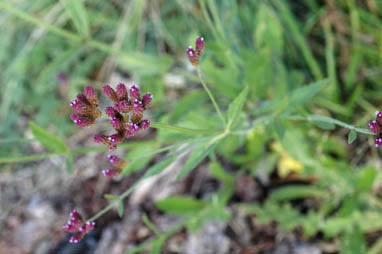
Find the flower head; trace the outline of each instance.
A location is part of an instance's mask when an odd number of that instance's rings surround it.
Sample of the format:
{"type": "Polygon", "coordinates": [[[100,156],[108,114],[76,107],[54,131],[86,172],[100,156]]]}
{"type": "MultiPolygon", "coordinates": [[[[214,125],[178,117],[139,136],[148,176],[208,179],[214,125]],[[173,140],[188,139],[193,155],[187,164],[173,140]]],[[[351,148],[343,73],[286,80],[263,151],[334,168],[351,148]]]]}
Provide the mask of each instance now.
{"type": "Polygon", "coordinates": [[[85,235],[86,234],[94,228],[95,224],[95,222],[89,221],[85,223],[82,218],[82,217],[77,211],[73,210],[70,214],[70,218],[68,222],[63,228],[66,232],[76,233],[70,238],[69,242],[72,243],[78,243],[85,235]]]}

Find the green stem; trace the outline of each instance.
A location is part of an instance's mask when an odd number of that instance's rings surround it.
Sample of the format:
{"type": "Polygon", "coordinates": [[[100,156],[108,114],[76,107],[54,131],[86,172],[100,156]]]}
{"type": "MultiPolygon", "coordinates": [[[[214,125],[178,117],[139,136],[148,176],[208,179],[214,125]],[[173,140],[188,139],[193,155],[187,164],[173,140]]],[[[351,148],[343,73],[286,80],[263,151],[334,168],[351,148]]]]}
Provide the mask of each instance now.
{"type": "Polygon", "coordinates": [[[164,129],[171,130],[183,133],[192,134],[203,135],[201,134],[207,135],[218,134],[222,132],[221,130],[214,130],[196,129],[184,128],[182,127],[174,126],[161,123],[150,123],[150,127],[158,129],[164,129]]]}
{"type": "Polygon", "coordinates": [[[222,113],[219,106],[218,105],[216,101],[208,87],[204,81],[202,77],[201,71],[199,66],[197,69],[198,76],[203,86],[210,98],[216,110],[224,125],[226,125],[226,121],[225,118],[222,113]]]}
{"type": "Polygon", "coordinates": [[[9,163],[22,162],[38,160],[48,158],[55,155],[62,155],[62,153],[59,154],[55,153],[42,153],[44,154],[31,155],[27,156],[13,157],[8,157],[0,158],[0,164],[3,163],[9,163]]]}

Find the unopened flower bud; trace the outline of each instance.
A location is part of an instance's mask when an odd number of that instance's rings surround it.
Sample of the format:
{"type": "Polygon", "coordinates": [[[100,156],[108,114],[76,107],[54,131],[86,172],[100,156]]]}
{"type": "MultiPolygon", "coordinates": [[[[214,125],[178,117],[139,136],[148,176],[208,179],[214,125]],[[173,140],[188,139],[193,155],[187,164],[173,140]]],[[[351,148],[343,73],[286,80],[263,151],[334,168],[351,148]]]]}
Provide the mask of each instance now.
{"type": "Polygon", "coordinates": [[[81,240],[83,239],[84,235],[82,232],[79,232],[75,234],[70,238],[69,242],[72,243],[77,243],[81,240]]]}
{"type": "Polygon", "coordinates": [[[78,219],[82,219],[82,218],[81,214],[76,211],[77,210],[72,210],[69,215],[70,215],[71,218],[78,219]]]}
{"type": "Polygon", "coordinates": [[[92,117],[75,113],[76,114],[72,114],[71,117],[72,120],[77,126],[82,127],[87,127],[91,125],[95,122],[95,119],[92,117]]]}
{"type": "Polygon", "coordinates": [[[141,120],[143,116],[143,103],[137,99],[135,99],[132,105],[132,110],[131,121],[135,123],[139,123],[141,120]]]}
{"type": "Polygon", "coordinates": [[[148,128],[149,128],[150,124],[150,121],[148,120],[144,120],[140,122],[139,127],[139,128],[144,130],[148,128]]]}
{"type": "Polygon", "coordinates": [[[133,123],[127,123],[125,127],[126,127],[125,136],[128,137],[135,135],[139,130],[139,126],[137,124],[133,123]]]}
{"type": "Polygon", "coordinates": [[[110,152],[115,151],[117,147],[116,145],[110,144],[109,143],[108,150],[110,152]]]}
{"type": "Polygon", "coordinates": [[[120,112],[124,113],[128,113],[132,110],[132,106],[130,102],[125,100],[121,100],[123,101],[116,102],[114,105],[114,109],[120,112]]]}
{"type": "Polygon", "coordinates": [[[376,138],[375,141],[375,146],[377,147],[382,146],[382,138],[376,138]]]}
{"type": "Polygon", "coordinates": [[[116,169],[112,169],[102,170],[102,173],[106,176],[110,178],[117,176],[119,176],[121,174],[122,170],[118,168],[116,169]]]}
{"type": "Polygon", "coordinates": [[[124,130],[124,125],[122,121],[118,118],[117,117],[113,117],[110,119],[111,125],[112,123],[113,128],[119,132],[123,132],[124,130]]]}
{"type": "Polygon", "coordinates": [[[68,232],[72,232],[72,233],[77,231],[77,228],[73,225],[69,223],[67,224],[63,227],[64,230],[68,232]]]}
{"type": "Polygon", "coordinates": [[[201,56],[203,52],[204,48],[204,38],[202,37],[197,37],[196,42],[196,51],[199,57],[200,56],[201,56]]]}
{"type": "Polygon", "coordinates": [[[114,155],[108,155],[109,162],[114,166],[118,168],[124,168],[127,164],[127,162],[125,160],[118,157],[114,155]]]}
{"type": "Polygon", "coordinates": [[[128,99],[127,96],[128,95],[127,92],[126,87],[123,83],[119,83],[116,89],[116,90],[119,101],[123,100],[127,100],[128,99]]]}
{"type": "Polygon", "coordinates": [[[85,95],[81,93],[79,93],[76,97],[77,100],[85,104],[90,104],[90,103],[87,99],[85,95]]]}
{"type": "Polygon", "coordinates": [[[376,120],[381,126],[382,124],[382,112],[381,111],[377,111],[376,114],[376,120]]]}
{"type": "Polygon", "coordinates": [[[134,99],[139,99],[140,97],[140,93],[139,86],[137,85],[131,85],[130,87],[129,85],[130,99],[132,102],[136,100],[134,99]]]}
{"type": "Polygon", "coordinates": [[[142,97],[143,107],[145,110],[148,109],[153,98],[153,97],[150,93],[146,93],[143,97],[143,99],[142,97]]]}
{"type": "Polygon", "coordinates": [[[118,96],[116,92],[115,92],[113,88],[112,89],[109,85],[105,85],[101,88],[103,89],[103,93],[111,100],[115,102],[119,101],[118,100],[118,96]]]}
{"type": "Polygon", "coordinates": [[[373,120],[373,121],[369,123],[369,127],[372,132],[376,134],[380,134],[381,133],[381,129],[379,125],[376,120],[373,120]]]}
{"type": "Polygon", "coordinates": [[[96,143],[104,144],[108,144],[108,136],[99,134],[98,134],[94,136],[93,139],[96,143]]]}
{"type": "Polygon", "coordinates": [[[123,140],[123,138],[118,134],[114,134],[108,137],[108,141],[111,143],[109,144],[116,145],[120,144],[123,140]]]}
{"type": "Polygon", "coordinates": [[[186,52],[189,60],[190,61],[192,65],[197,66],[199,65],[199,58],[197,54],[193,48],[191,47],[193,46],[189,46],[189,47],[186,52]]]}
{"type": "Polygon", "coordinates": [[[110,107],[106,107],[105,112],[109,117],[116,117],[118,113],[113,107],[109,106],[110,107]]]}
{"type": "Polygon", "coordinates": [[[86,98],[89,102],[91,104],[96,107],[98,106],[99,102],[97,95],[94,89],[90,86],[86,86],[84,89],[84,91],[86,98]]]}
{"type": "Polygon", "coordinates": [[[91,221],[87,221],[85,224],[86,230],[85,232],[87,233],[93,229],[95,225],[95,222],[91,221]]]}

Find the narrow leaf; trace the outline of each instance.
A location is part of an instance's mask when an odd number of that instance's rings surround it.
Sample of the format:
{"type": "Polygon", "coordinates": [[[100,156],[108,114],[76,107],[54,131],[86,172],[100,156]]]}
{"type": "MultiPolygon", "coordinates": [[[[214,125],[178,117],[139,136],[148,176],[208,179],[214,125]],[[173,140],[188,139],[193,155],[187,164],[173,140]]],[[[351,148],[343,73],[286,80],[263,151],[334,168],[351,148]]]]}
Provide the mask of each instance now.
{"type": "Polygon", "coordinates": [[[230,174],[226,173],[220,164],[216,161],[210,163],[209,168],[211,175],[217,179],[227,183],[233,183],[234,179],[230,174]]]}
{"type": "Polygon", "coordinates": [[[148,170],[143,177],[142,180],[158,174],[162,172],[167,166],[171,164],[171,163],[175,158],[175,156],[169,156],[153,166],[148,169],[148,170]]]}
{"type": "Polygon", "coordinates": [[[266,103],[257,108],[252,114],[257,115],[274,111],[280,111],[278,112],[284,111],[293,107],[301,106],[312,99],[328,82],[328,80],[324,79],[304,86],[300,88],[294,90],[286,95],[280,97],[271,102],[266,103]]]}
{"type": "Polygon", "coordinates": [[[324,196],[326,192],[325,191],[312,186],[289,185],[289,186],[279,188],[271,193],[270,199],[274,201],[283,201],[309,197],[322,197],[324,196]]]}
{"type": "Polygon", "coordinates": [[[314,124],[320,128],[324,130],[331,130],[335,129],[335,125],[334,124],[320,121],[313,121],[313,125],[314,124]]]}
{"type": "Polygon", "coordinates": [[[229,105],[227,113],[228,125],[228,126],[232,127],[234,126],[243,107],[248,93],[248,87],[245,87],[243,91],[235,98],[233,102],[229,105]]]}
{"type": "Polygon", "coordinates": [[[84,36],[87,37],[91,36],[90,35],[89,24],[87,14],[82,0],[62,0],[64,6],[66,11],[70,17],[79,33],[84,36]]]}
{"type": "Polygon", "coordinates": [[[207,203],[203,201],[195,199],[179,196],[172,196],[174,197],[169,197],[156,202],[156,206],[160,209],[167,213],[172,214],[182,215],[187,214],[193,214],[200,211],[203,208],[207,205],[207,203]]]}
{"type": "Polygon", "coordinates": [[[215,147],[215,144],[209,144],[209,140],[208,140],[198,144],[198,145],[191,153],[183,168],[180,172],[177,177],[177,179],[179,179],[186,175],[189,171],[195,168],[215,147]]]}
{"type": "Polygon", "coordinates": [[[356,140],[357,136],[357,132],[353,129],[352,128],[348,135],[348,143],[350,144],[354,142],[356,140]]]}
{"type": "Polygon", "coordinates": [[[37,125],[32,122],[29,122],[29,126],[31,129],[33,136],[45,147],[52,150],[57,153],[64,153],[68,151],[68,149],[64,142],[60,139],[56,135],[52,134],[41,127],[37,125]]]}

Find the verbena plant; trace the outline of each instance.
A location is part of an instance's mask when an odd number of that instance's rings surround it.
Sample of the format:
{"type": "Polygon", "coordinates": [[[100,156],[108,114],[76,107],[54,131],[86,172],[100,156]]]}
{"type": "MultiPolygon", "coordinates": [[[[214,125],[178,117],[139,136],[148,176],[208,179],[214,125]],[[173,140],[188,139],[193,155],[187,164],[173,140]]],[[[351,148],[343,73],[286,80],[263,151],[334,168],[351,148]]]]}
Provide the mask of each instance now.
{"type": "MultiPolygon", "coordinates": [[[[98,136],[94,140],[108,145],[109,149],[122,148],[141,149],[143,156],[132,159],[109,156],[109,161],[116,167],[103,173],[108,177],[124,176],[135,170],[144,168],[156,154],[167,153],[160,162],[148,168],[145,174],[128,189],[119,195],[104,194],[111,203],[86,221],[76,212],[71,212],[71,219],[64,229],[76,233],[70,240],[76,242],[94,227],[94,221],[116,206],[120,216],[124,213],[123,200],[145,179],[160,173],[182,153],[189,152],[189,157],[178,173],[178,179],[183,177],[208,157],[208,168],[212,176],[222,182],[221,188],[208,201],[176,196],[159,201],[155,204],[166,213],[184,215],[184,220],[168,232],[161,232],[145,217],[141,218],[156,235],[153,240],[144,244],[132,252],[151,249],[153,253],[158,253],[168,236],[185,226],[191,230],[197,230],[206,222],[216,219],[229,220],[230,212],[226,208],[233,193],[235,178],[245,171],[255,176],[260,169],[268,175],[277,167],[280,177],[296,170],[303,179],[312,176],[316,179],[310,185],[288,185],[274,190],[263,204],[235,204],[249,214],[256,214],[258,223],[265,223],[277,219],[281,228],[290,230],[300,226],[308,237],[322,231],[325,237],[343,236],[342,253],[365,253],[366,245],[363,233],[378,231],[382,228],[381,201],[370,193],[375,180],[382,174],[372,166],[358,166],[356,171],[347,161],[340,137],[321,138],[326,132],[335,129],[336,125],[348,130],[348,143],[355,142],[358,133],[376,134],[375,145],[380,145],[380,120],[371,123],[370,130],[354,126],[330,117],[329,110],[346,119],[352,114],[349,106],[341,105],[340,94],[336,72],[333,31],[330,23],[323,24],[324,30],[326,74],[314,56],[305,38],[299,31],[299,25],[287,6],[281,1],[257,4],[255,8],[240,8],[235,3],[217,6],[213,0],[200,1],[200,10],[203,16],[202,22],[207,26],[206,48],[203,53],[204,42],[199,38],[196,43],[196,51],[191,48],[187,49],[187,55],[198,76],[181,72],[202,85],[207,95],[198,90],[187,92],[168,114],[155,113],[167,110],[158,105],[150,110],[155,120],[150,123],[142,118],[143,109],[148,109],[150,97],[142,98],[122,85],[115,91],[108,87],[103,88],[105,95],[118,104],[105,112],[117,134],[98,136]],[[290,51],[290,58],[302,58],[311,75],[307,77],[292,68],[287,68],[283,62],[283,48],[291,46],[287,39],[290,35],[299,52],[290,51]],[[158,130],[154,149],[152,143],[138,147],[138,143],[122,143],[124,139],[149,126],[158,130]],[[318,208],[309,210],[306,215],[290,205],[289,200],[312,198],[318,203],[318,208]],[[239,40],[235,31],[237,25],[234,16],[241,16],[239,32],[253,34],[254,49],[239,40]],[[241,170],[235,175],[227,173],[216,158],[215,154],[221,154],[241,170]],[[250,11],[257,11],[255,25],[247,25],[248,15],[250,11]],[[219,8],[228,8],[232,16],[225,17],[224,27],[219,8]],[[203,107],[209,97],[211,107],[203,107]],[[333,159],[329,153],[335,153],[340,160],[333,159]],[[246,151],[242,154],[236,152],[241,147],[246,151]],[[302,84],[307,80],[317,80],[308,84],[302,84]],[[215,90],[208,89],[212,84],[215,90]],[[134,109],[135,99],[138,104],[134,109]],[[283,29],[290,32],[284,34],[283,29]]],[[[118,55],[125,66],[143,73],[149,71],[162,73],[170,65],[165,57],[153,60],[148,56],[128,54],[90,37],[88,15],[81,1],[63,1],[66,13],[79,33],[73,33],[47,23],[4,2],[0,3],[0,9],[41,27],[76,44],[83,43],[106,54],[113,53],[118,55]],[[154,64],[146,66],[149,61],[154,64]]],[[[69,173],[75,169],[73,155],[106,149],[102,147],[72,149],[55,135],[31,122],[29,126],[35,138],[53,152],[36,155],[0,158],[1,163],[22,162],[45,158],[55,155],[65,156],[69,173]]],[[[97,110],[98,102],[94,99],[95,91],[88,87],[72,107],[78,111],[71,119],[81,126],[87,126],[94,123],[95,119],[102,116],[103,110],[97,110]]],[[[360,93],[355,87],[354,75],[350,69],[346,78],[346,90],[356,96],[360,93]]],[[[374,253],[382,248],[378,241],[369,252],[374,253]]],[[[141,90],[146,89],[148,80],[140,80],[141,90]]],[[[61,58],[70,57],[75,50],[71,48],[61,58]]],[[[349,3],[349,9],[357,18],[355,7],[349,3]]],[[[356,125],[364,126],[369,115],[356,125]]],[[[353,65],[359,64],[355,58],[353,65]]],[[[360,57],[360,51],[354,50],[360,57]]]]}

